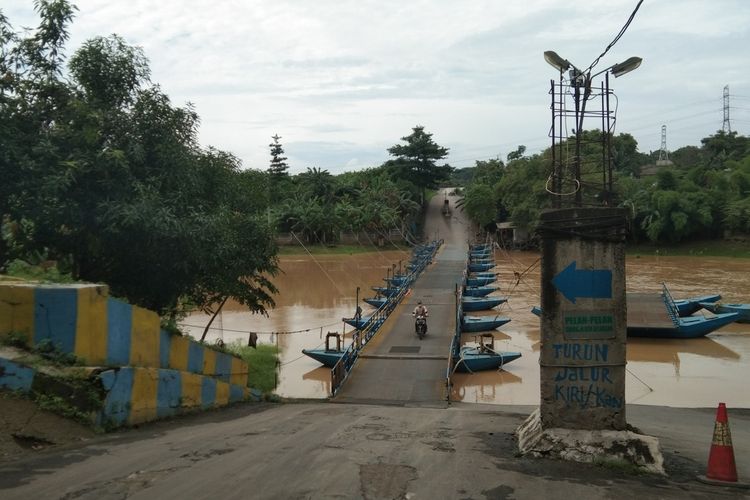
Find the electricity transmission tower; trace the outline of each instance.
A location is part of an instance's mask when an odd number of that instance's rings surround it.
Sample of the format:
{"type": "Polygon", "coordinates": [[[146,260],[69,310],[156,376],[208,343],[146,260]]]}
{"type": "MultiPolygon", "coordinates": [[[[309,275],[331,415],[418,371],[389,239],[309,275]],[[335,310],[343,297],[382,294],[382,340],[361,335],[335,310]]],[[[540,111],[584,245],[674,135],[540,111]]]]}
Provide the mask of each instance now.
{"type": "Polygon", "coordinates": [[[668,153],[666,143],[666,132],[667,128],[666,125],[662,125],[661,134],[661,147],[659,153],[659,157],[655,164],[658,166],[663,166],[670,165],[673,163],[669,160],[668,153]]]}
{"type": "Polygon", "coordinates": [[[722,130],[726,133],[731,133],[730,115],[729,96],[729,87],[730,86],[726,85],[723,90],[723,123],[722,130]]]}

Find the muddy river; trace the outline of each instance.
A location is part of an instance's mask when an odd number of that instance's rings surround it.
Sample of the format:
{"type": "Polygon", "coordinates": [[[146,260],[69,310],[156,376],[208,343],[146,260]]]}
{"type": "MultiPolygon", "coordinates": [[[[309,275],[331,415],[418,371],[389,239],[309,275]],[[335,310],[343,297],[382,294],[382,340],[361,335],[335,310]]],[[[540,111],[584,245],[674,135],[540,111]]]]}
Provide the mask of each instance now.
{"type": "MultiPolygon", "coordinates": [[[[277,392],[280,396],[296,398],[325,398],[330,392],[330,371],[301,353],[302,349],[323,346],[326,332],[335,331],[349,333],[352,329],[341,322],[342,317],[352,315],[356,306],[356,290],[360,288],[359,297],[373,296],[370,286],[382,284],[386,273],[409,259],[408,253],[393,250],[366,254],[326,256],[288,256],[281,259],[282,273],[275,280],[280,292],[276,299],[277,305],[266,317],[251,314],[230,303],[214,323],[208,339],[246,342],[250,331],[258,332],[259,342],[278,344],[281,353],[277,392]]],[[[690,407],[715,406],[720,400],[734,407],[750,407],[750,391],[746,384],[750,377],[750,324],[732,324],[703,338],[682,340],[658,339],[628,339],[627,358],[626,396],[629,403],[690,407]]],[[[539,304],[539,254],[529,252],[497,253],[500,294],[511,296],[509,302],[492,312],[477,313],[509,315],[513,320],[495,332],[496,349],[522,352],[523,357],[500,371],[455,375],[451,399],[467,402],[498,404],[539,404],[539,319],[530,312],[531,306],[539,304]]],[[[729,302],[750,302],[750,260],[700,257],[627,257],[627,291],[658,292],[665,281],[676,299],[718,292],[729,302]]],[[[209,317],[196,313],[184,321],[185,328],[192,336],[199,336],[209,317]]],[[[466,334],[463,341],[471,344],[474,336],[466,334]]],[[[362,302],[365,312],[371,308],[362,302]]]]}

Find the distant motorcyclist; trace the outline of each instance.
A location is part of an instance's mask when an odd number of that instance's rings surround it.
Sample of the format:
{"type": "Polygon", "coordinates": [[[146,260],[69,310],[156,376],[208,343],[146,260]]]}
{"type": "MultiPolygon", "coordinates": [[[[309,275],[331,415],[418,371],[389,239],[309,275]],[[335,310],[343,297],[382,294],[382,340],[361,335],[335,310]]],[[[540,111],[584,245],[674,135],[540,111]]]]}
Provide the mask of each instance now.
{"type": "Polygon", "coordinates": [[[427,330],[427,324],[426,319],[429,314],[427,307],[419,300],[417,305],[412,313],[415,318],[415,330],[420,339],[426,334],[427,330]]]}

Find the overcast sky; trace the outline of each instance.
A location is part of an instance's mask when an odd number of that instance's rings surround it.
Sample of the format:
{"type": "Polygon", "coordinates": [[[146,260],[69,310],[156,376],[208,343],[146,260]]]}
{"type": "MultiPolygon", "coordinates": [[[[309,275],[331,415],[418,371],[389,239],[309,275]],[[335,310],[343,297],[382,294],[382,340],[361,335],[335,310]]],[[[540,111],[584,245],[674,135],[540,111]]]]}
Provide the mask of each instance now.
{"type": "MultiPolygon", "coordinates": [[[[200,142],[236,153],[246,167],[264,169],[268,167],[271,135],[280,134],[293,174],[314,166],[336,173],[378,165],[389,158],[386,150],[417,125],[424,125],[438,143],[452,150],[448,162],[457,167],[473,166],[475,160],[507,155],[522,143],[534,154],[549,146],[550,110],[549,83],[557,72],[542,59],[544,50],[554,50],[580,68],[587,67],[617,34],[636,5],[638,0],[592,0],[584,3],[558,0],[401,0],[77,0],[78,12],[72,25],[68,56],[87,38],[114,33],[143,48],[150,61],[153,82],[159,83],[177,106],[192,101],[202,120],[200,142]]],[[[596,66],[598,71],[636,54],[645,60],[639,69],[610,83],[618,98],[617,131],[633,133],[642,152],[660,149],[662,125],[667,125],[667,149],[700,144],[700,139],[723,127],[722,90],[729,84],[731,128],[746,136],[750,134],[750,0],[645,0],[625,35],[596,66]]],[[[15,28],[38,24],[30,0],[4,0],[1,8],[15,28]]]]}

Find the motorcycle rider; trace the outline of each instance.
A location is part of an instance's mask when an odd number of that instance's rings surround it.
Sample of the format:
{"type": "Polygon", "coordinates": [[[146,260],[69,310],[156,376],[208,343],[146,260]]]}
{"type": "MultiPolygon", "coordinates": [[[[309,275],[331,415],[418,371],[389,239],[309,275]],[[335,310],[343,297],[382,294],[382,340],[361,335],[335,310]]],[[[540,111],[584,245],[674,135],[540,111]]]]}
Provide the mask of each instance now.
{"type": "Polygon", "coordinates": [[[422,304],[421,300],[419,300],[413,312],[413,316],[417,319],[421,317],[425,318],[425,333],[426,331],[426,317],[429,315],[428,310],[426,306],[422,304]]]}

